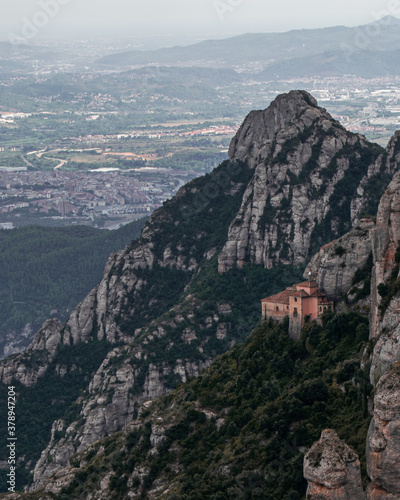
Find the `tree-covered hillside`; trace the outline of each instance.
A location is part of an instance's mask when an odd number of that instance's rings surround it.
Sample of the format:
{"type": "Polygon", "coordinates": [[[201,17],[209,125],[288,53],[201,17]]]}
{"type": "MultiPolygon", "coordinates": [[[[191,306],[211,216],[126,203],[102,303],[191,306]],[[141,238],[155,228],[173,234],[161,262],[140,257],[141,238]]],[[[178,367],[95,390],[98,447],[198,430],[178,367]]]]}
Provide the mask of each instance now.
{"type": "Polygon", "coordinates": [[[129,425],[127,430],[97,443],[71,459],[75,480],[57,496],[60,500],[86,498],[93,492],[104,491],[104,476],[109,475],[106,491],[113,499],[125,499],[128,491],[135,493],[135,498],[161,498],[178,500],[227,499],[301,500],[305,495],[306,483],[302,474],[303,455],[325,428],[332,427],[360,455],[365,478],[365,441],[370,417],[367,410],[367,398],[371,388],[368,381],[368,371],[360,370],[360,361],[368,342],[368,320],[356,313],[325,316],[322,326],[312,323],[305,328],[299,342],[288,338],[287,325],[268,322],[259,325],[245,343],[218,358],[209,369],[197,378],[183,385],[142,412],[141,417],[129,425]]]}
{"type": "Polygon", "coordinates": [[[0,232],[0,354],[6,343],[12,340],[13,332],[20,332],[26,324],[31,323],[31,332],[40,327],[44,320],[52,315],[64,320],[71,311],[101,279],[105,263],[110,253],[120,250],[139,236],[145,221],[139,220],[114,231],[99,230],[86,226],[51,228],[33,226],[0,232]]]}
{"type": "MultiPolygon", "coordinates": [[[[343,234],[365,207],[376,204],[367,187],[374,181],[375,192],[385,188],[377,181],[397,168],[397,135],[385,151],[344,129],[304,91],[293,91],[277,98],[267,110],[250,113],[230,146],[229,159],[213,171],[186,184],[151,217],[140,238],[110,258],[102,280],[65,323],[47,322],[32,348],[3,362],[2,389],[13,383],[17,394],[19,439],[18,491],[26,486],[39,490],[54,473],[72,465],[80,467],[75,481],[59,498],[101,498],[123,498],[129,490],[149,499],[170,487],[164,498],[283,498],[300,500],[305,491],[301,471],[302,453],[318,438],[323,427],[332,427],[361,453],[368,422],[366,373],[359,371],[361,357],[368,342],[368,320],[354,312],[325,319],[322,327],[311,323],[300,342],[290,341],[285,325],[261,324],[246,343],[223,356],[236,343],[243,343],[260,320],[260,300],[302,280],[303,270],[315,244],[325,244],[343,234]],[[159,403],[137,423],[138,412],[211,364],[218,355],[222,355],[210,370],[159,403]],[[127,428],[134,433],[126,439],[118,433],[127,428]],[[82,461],[71,459],[76,452],[84,454],[82,461]],[[104,451],[97,443],[108,436],[104,451]],[[44,405],[52,406],[45,414],[39,409],[44,405]],[[35,434],[35,447],[28,435],[35,434]],[[368,178],[371,164],[375,174],[368,178]]],[[[357,258],[345,272],[351,277],[358,272],[357,258]]]]}

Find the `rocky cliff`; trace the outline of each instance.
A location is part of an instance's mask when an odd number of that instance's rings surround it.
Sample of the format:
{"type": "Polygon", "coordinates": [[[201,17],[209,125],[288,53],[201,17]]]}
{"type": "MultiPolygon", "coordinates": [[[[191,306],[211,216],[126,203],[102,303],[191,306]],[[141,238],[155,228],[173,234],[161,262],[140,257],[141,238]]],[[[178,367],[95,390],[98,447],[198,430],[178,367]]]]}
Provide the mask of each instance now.
{"type": "Polygon", "coordinates": [[[350,298],[364,287],[364,279],[368,277],[368,284],[367,295],[370,296],[370,276],[372,268],[372,254],[371,231],[375,226],[374,220],[370,219],[362,219],[350,232],[322,247],[319,251],[311,260],[304,273],[305,279],[310,273],[317,281],[319,289],[323,291],[329,299],[338,302],[351,291],[350,298]]]}
{"type": "MultiPolygon", "coordinates": [[[[372,347],[363,362],[364,366],[369,363],[370,367],[370,381],[375,387],[375,394],[370,406],[372,418],[366,442],[366,453],[368,473],[371,483],[366,490],[366,499],[394,499],[400,496],[400,475],[398,465],[400,458],[400,450],[398,442],[400,385],[399,387],[400,337],[399,293],[400,239],[400,175],[396,173],[381,199],[375,224],[370,221],[364,221],[343,237],[322,248],[312,260],[307,270],[317,273],[320,286],[333,296],[345,293],[348,298],[356,295],[363,288],[354,283],[358,281],[354,276],[364,277],[364,283],[370,283],[369,297],[370,311],[370,338],[372,347]],[[352,252],[356,251],[360,257],[358,266],[352,252]],[[372,260],[366,265],[368,253],[372,251],[372,260]],[[351,260],[353,265],[347,266],[347,259],[351,260]]],[[[400,134],[396,133],[395,137],[389,142],[384,161],[398,162],[400,149],[398,139],[400,134]]],[[[312,474],[308,474],[309,488],[313,490],[312,474]]],[[[334,469],[332,465],[324,472],[332,473],[334,469]]],[[[330,450],[319,443],[324,453],[330,450]]]]}
{"type": "Polygon", "coordinates": [[[371,312],[370,319],[371,337],[375,343],[372,358],[370,374],[371,383],[375,384],[374,410],[367,441],[368,472],[372,482],[367,491],[368,499],[385,499],[398,498],[400,494],[400,477],[398,465],[400,458],[400,449],[398,443],[399,411],[399,399],[400,395],[399,378],[400,345],[399,340],[400,323],[399,306],[400,224],[400,178],[397,173],[382,197],[379,207],[376,227],[372,232],[374,263],[371,285],[371,312]]]}
{"type": "MultiPolygon", "coordinates": [[[[358,365],[368,336],[367,320],[359,315],[352,313],[331,319],[326,325],[315,325],[307,331],[300,342],[289,340],[287,325],[264,322],[255,329],[243,345],[238,345],[215,361],[207,370],[156,401],[143,403],[136,419],[127,422],[124,430],[89,445],[71,457],[67,465],[43,482],[39,490],[26,495],[26,499],[43,498],[162,498],[168,500],[186,500],[190,498],[272,498],[301,500],[306,495],[306,485],[302,475],[302,461],[305,450],[326,427],[334,426],[345,439],[367,434],[369,419],[364,415],[362,389],[355,389],[352,379],[360,373],[358,365]],[[361,335],[354,335],[355,320],[366,327],[361,335]],[[320,376],[322,366],[325,375],[320,376]]],[[[322,444],[313,447],[314,453],[309,454],[309,476],[333,495],[339,491],[348,491],[349,498],[362,498],[360,467],[356,452],[348,447],[332,431],[323,433],[322,444]],[[329,474],[329,466],[335,467],[329,474]]],[[[361,438],[351,440],[360,454],[361,438]]],[[[55,426],[53,436],[62,428],[55,426]]]]}
{"type": "Polygon", "coordinates": [[[395,363],[380,379],[377,385],[374,400],[374,411],[367,439],[367,457],[368,473],[372,481],[368,489],[368,499],[389,498],[400,498],[400,474],[399,470],[400,444],[398,437],[400,428],[400,363],[395,363]]]}
{"type": "Polygon", "coordinates": [[[399,222],[396,218],[400,183],[400,178],[398,172],[393,178],[379,202],[377,218],[371,217],[359,219],[353,215],[360,212],[360,207],[368,211],[362,197],[368,191],[373,191],[380,185],[385,185],[387,179],[391,177],[397,171],[400,164],[400,132],[397,132],[389,142],[386,149],[369,168],[367,174],[362,180],[357,190],[360,197],[354,199],[352,203],[353,225],[351,231],[339,238],[321,247],[308,264],[304,276],[310,272],[315,275],[319,286],[331,299],[337,301],[354,289],[353,296],[357,293],[364,284],[364,280],[368,277],[368,286],[371,292],[371,337],[376,337],[379,331],[387,327],[393,328],[394,324],[388,325],[385,321],[390,321],[390,310],[386,320],[381,323],[384,311],[380,307],[382,299],[381,294],[377,293],[377,286],[390,280],[392,270],[396,271],[396,252],[400,237],[399,222]],[[370,285],[371,271],[373,281],[372,288],[370,285]],[[372,185],[378,182],[378,186],[372,185]]]}
{"type": "Polygon", "coordinates": [[[384,195],[380,203],[377,218],[377,223],[373,235],[374,268],[372,276],[374,293],[371,308],[371,335],[375,338],[381,333],[382,329],[393,330],[397,325],[399,321],[396,312],[398,309],[398,300],[395,296],[397,292],[396,286],[396,282],[399,272],[399,266],[400,258],[398,250],[400,241],[400,176],[396,174],[384,195]],[[378,290],[378,286],[382,284],[386,285],[378,290]]]}
{"type": "Polygon", "coordinates": [[[379,154],[379,148],[371,146],[364,137],[348,132],[323,109],[318,107],[316,102],[308,93],[295,91],[279,97],[265,111],[254,111],[247,117],[230,146],[229,155],[231,160],[245,160],[255,173],[245,191],[240,209],[230,226],[227,241],[219,257],[219,269],[221,273],[234,266],[242,266],[248,262],[271,268],[279,263],[302,265],[324,242],[332,240],[335,234],[342,234],[349,230],[362,214],[377,204],[379,198],[368,187],[374,185],[380,191],[377,180],[387,183],[397,166],[386,153],[379,154]]]}
{"type": "MultiPolygon", "coordinates": [[[[138,413],[139,406],[170,391],[174,387],[210,364],[217,354],[225,351],[249,332],[258,320],[258,302],[261,296],[273,292],[272,286],[287,286],[294,278],[288,264],[304,264],[314,246],[344,233],[364,210],[372,209],[381,187],[377,180],[391,176],[397,165],[390,150],[383,152],[360,136],[348,132],[305,92],[295,91],[277,98],[267,110],[250,113],[230,146],[230,159],[208,175],[187,184],[152,217],[139,240],[108,259],[102,281],[73,312],[65,325],[52,321],[45,324],[27,351],[0,363],[0,375],[2,383],[18,382],[20,408],[43,387],[59,384],[61,393],[70,389],[72,380],[80,382],[63,402],[54,397],[60,408],[42,441],[41,456],[33,455],[37,465],[24,464],[34,470],[33,488],[37,488],[56,471],[68,464],[73,452],[83,452],[92,443],[124,428],[138,413]],[[94,352],[91,364],[73,355],[94,352]],[[377,191],[371,194],[369,184],[376,183],[377,191]],[[279,276],[268,269],[276,266],[279,276]]],[[[334,247],[333,253],[342,259],[335,269],[344,262],[349,270],[333,285],[323,272],[325,285],[336,295],[346,290],[353,278],[351,274],[359,249],[363,248],[359,266],[368,265],[369,246],[354,247],[355,239],[366,240],[371,226],[360,221],[359,233],[343,237],[344,258],[334,247]]]]}
{"type": "Polygon", "coordinates": [[[324,430],[319,441],[314,444],[304,457],[304,477],[308,480],[307,499],[314,500],[365,500],[365,494],[362,487],[361,477],[360,462],[356,453],[342,441],[338,437],[334,430],[324,430]]]}

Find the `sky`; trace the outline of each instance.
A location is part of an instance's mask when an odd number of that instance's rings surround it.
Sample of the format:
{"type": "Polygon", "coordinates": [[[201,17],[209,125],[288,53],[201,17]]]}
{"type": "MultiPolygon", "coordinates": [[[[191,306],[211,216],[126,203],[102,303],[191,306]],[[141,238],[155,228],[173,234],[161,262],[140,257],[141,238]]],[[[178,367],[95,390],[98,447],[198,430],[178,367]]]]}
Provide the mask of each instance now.
{"type": "Polygon", "coordinates": [[[267,32],[288,31],[292,29],[315,28],[338,25],[355,26],[368,23],[387,15],[400,16],[400,0],[335,0],[335,2],[323,0],[130,0],[0,0],[0,39],[8,39],[19,36],[34,41],[35,37],[48,38],[54,36],[65,37],[134,36],[175,34],[195,37],[201,35],[221,37],[250,32],[267,32]]]}

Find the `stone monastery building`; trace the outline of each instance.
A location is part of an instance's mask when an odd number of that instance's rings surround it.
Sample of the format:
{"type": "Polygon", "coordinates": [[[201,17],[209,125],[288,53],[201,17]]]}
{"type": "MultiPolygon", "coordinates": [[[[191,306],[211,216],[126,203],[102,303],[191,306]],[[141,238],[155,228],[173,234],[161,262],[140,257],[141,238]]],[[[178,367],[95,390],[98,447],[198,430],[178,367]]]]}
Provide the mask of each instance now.
{"type": "Polygon", "coordinates": [[[320,316],[328,310],[334,310],[334,304],[328,300],[324,293],[319,291],[316,281],[311,280],[311,275],[309,280],[302,283],[291,286],[282,292],[262,300],[262,318],[267,319],[271,318],[275,320],[282,321],[287,315],[289,318],[289,336],[294,339],[299,339],[301,330],[305,323],[314,320],[319,320],[320,316]]]}

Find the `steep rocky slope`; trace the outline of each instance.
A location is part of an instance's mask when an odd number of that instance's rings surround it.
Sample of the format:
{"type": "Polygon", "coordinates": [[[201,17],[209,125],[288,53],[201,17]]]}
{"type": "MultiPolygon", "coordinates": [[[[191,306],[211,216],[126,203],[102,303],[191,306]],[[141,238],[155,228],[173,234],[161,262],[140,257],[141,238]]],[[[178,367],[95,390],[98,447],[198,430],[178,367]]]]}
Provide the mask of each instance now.
{"type": "Polygon", "coordinates": [[[304,264],[314,246],[343,234],[364,211],[372,211],[383,189],[383,180],[391,176],[397,167],[390,150],[384,152],[361,137],[346,131],[306,92],[293,91],[276,99],[267,110],[251,113],[231,143],[229,159],[209,175],[191,182],[154,214],[137,241],[108,260],[102,281],[74,311],[66,324],[47,322],[26,352],[0,363],[1,382],[16,384],[23,429],[40,424],[36,420],[32,423],[30,404],[46,391],[57,391],[50,405],[52,420],[42,421],[36,450],[32,451],[27,438],[21,468],[34,470],[34,488],[38,487],[56,471],[67,465],[74,451],[82,452],[94,442],[124,428],[138,413],[139,405],[164,394],[211,363],[216,356],[244,338],[258,321],[259,299],[299,279],[301,270],[290,266],[304,264]],[[93,353],[90,363],[85,362],[84,354],[93,353]],[[371,194],[369,183],[374,183],[377,189],[371,194]]]}
{"type": "Polygon", "coordinates": [[[388,183],[398,164],[389,160],[387,151],[378,157],[378,148],[372,148],[365,138],[348,132],[323,109],[318,107],[315,100],[308,94],[300,92],[291,92],[289,101],[286,95],[278,97],[267,110],[251,112],[230,145],[229,153],[232,160],[246,160],[255,173],[244,194],[240,209],[230,226],[227,241],[219,257],[219,270],[224,271],[235,265],[240,267],[249,262],[270,268],[280,263],[302,264],[324,243],[349,230],[364,212],[377,203],[383,188],[379,190],[379,183],[388,183]],[[373,191],[367,187],[372,185],[376,186],[373,191]]]}
{"type": "MultiPolygon", "coordinates": [[[[400,176],[397,172],[380,200],[376,224],[365,221],[364,226],[353,229],[349,234],[323,248],[308,266],[311,271],[318,273],[321,286],[333,294],[337,289],[337,280],[333,275],[349,255],[353,261],[351,249],[358,251],[360,255],[360,268],[364,265],[363,272],[359,273],[359,277],[364,277],[364,281],[370,283],[370,337],[374,347],[363,361],[363,367],[370,365],[370,381],[375,387],[375,395],[371,406],[372,418],[366,442],[366,452],[369,477],[372,481],[365,494],[369,500],[399,498],[400,475],[398,465],[400,458],[400,451],[398,440],[400,388],[399,384],[400,340],[400,318],[399,309],[400,283],[399,279],[400,253],[399,249],[400,237],[399,203],[400,197],[400,176]],[[372,251],[372,261],[367,265],[367,254],[372,251]],[[335,251],[340,243],[340,253],[335,251]]],[[[341,292],[348,293],[357,279],[352,278],[350,271],[344,271],[341,292]]],[[[399,134],[395,135],[388,148],[399,152],[398,141],[399,134]]],[[[321,494],[321,498],[330,498],[335,493],[331,491],[321,494]]],[[[326,473],[330,474],[328,466],[326,473]]]]}
{"type": "MultiPolygon", "coordinates": [[[[371,296],[371,336],[376,337],[378,332],[386,324],[380,325],[381,313],[379,307],[381,303],[380,293],[376,293],[378,284],[388,280],[396,263],[395,256],[400,236],[399,222],[396,218],[400,183],[399,175],[395,174],[380,201],[376,219],[371,217],[353,221],[353,226],[350,232],[320,248],[309,263],[304,274],[305,278],[310,271],[316,277],[319,287],[333,300],[339,300],[355,288],[355,292],[349,296],[350,301],[358,296],[371,296]],[[371,278],[373,282],[371,288],[371,278]]],[[[352,213],[359,212],[364,203],[363,198],[367,191],[373,193],[384,192],[379,189],[384,184],[392,172],[396,172],[400,163],[400,132],[397,132],[389,142],[385,151],[369,168],[367,175],[363,178],[357,191],[361,198],[355,198],[352,208],[352,213]]]]}
{"type": "Polygon", "coordinates": [[[368,278],[366,295],[370,296],[370,276],[372,268],[372,254],[371,231],[375,227],[375,223],[373,219],[363,219],[348,233],[328,244],[323,246],[317,254],[312,258],[305,271],[304,277],[307,277],[309,273],[316,278],[319,289],[323,291],[330,300],[339,301],[355,287],[358,291],[361,284],[364,288],[363,278],[368,278]],[[361,272],[365,269],[365,273],[361,272]]]}
{"type": "Polygon", "coordinates": [[[385,375],[381,377],[377,385],[374,400],[374,411],[368,435],[367,444],[368,473],[372,481],[368,489],[368,499],[385,498],[400,498],[400,474],[399,470],[400,446],[398,436],[400,425],[400,364],[394,363],[385,375]]]}
{"type": "MultiPolygon", "coordinates": [[[[342,440],[349,441],[361,454],[367,433],[369,419],[365,409],[364,386],[355,386],[352,379],[367,380],[367,374],[359,371],[359,363],[368,339],[367,319],[355,313],[327,318],[323,326],[314,325],[305,332],[300,342],[289,339],[286,323],[277,325],[266,322],[255,329],[243,345],[238,345],[215,361],[207,371],[151,404],[143,405],[138,418],[127,423],[126,429],[92,445],[70,458],[69,464],[44,483],[41,489],[25,497],[47,499],[53,494],[59,499],[74,498],[106,499],[111,498],[161,498],[173,500],[216,498],[227,500],[238,498],[301,500],[306,494],[306,482],[302,475],[303,453],[326,427],[335,427],[342,440]],[[354,335],[354,326],[358,324],[358,334],[354,335]]],[[[348,467],[347,474],[339,462],[335,478],[335,485],[345,479],[355,492],[360,489],[360,465],[355,454],[345,445],[338,455],[325,454],[321,461],[324,467],[338,456],[348,467]]],[[[365,473],[365,455],[362,467],[365,473]]]]}

